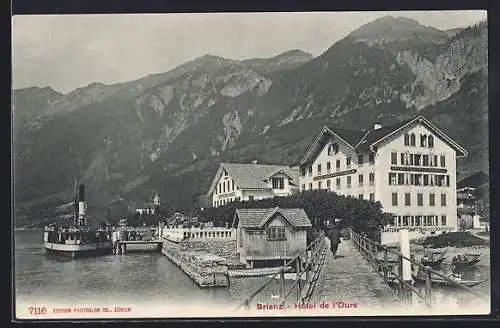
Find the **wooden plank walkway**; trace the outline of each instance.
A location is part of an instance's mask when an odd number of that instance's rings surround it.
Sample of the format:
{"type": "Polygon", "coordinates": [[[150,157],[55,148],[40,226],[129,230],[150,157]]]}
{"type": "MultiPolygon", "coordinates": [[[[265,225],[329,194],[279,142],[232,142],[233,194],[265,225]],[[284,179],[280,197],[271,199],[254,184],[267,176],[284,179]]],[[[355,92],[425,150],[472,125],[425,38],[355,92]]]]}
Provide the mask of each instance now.
{"type": "Polygon", "coordinates": [[[317,282],[311,301],[317,304],[323,302],[339,302],[355,304],[364,308],[380,308],[399,304],[397,297],[393,295],[390,289],[384,282],[382,278],[375,272],[373,268],[361,255],[355,248],[351,240],[342,240],[337,253],[337,258],[333,259],[331,251],[329,250],[330,244],[328,239],[326,239],[328,250],[325,261],[317,282]]]}

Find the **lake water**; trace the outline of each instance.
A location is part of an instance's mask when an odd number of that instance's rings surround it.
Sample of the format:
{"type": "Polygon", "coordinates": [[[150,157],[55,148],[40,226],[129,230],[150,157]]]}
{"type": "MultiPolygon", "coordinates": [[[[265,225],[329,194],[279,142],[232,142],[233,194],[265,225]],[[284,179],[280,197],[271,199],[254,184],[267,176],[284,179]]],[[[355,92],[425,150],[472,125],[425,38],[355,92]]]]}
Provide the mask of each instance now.
{"type": "MultiPolygon", "coordinates": [[[[46,256],[42,247],[42,231],[15,231],[15,293],[17,302],[28,303],[39,302],[61,303],[104,302],[139,303],[144,301],[161,303],[166,301],[175,303],[196,301],[208,304],[236,305],[268,279],[262,277],[238,279],[231,279],[230,288],[200,288],[187,275],[160,253],[129,253],[117,256],[113,255],[75,260],[46,256]]],[[[279,281],[277,280],[263,295],[276,294],[279,290],[279,281]]]]}

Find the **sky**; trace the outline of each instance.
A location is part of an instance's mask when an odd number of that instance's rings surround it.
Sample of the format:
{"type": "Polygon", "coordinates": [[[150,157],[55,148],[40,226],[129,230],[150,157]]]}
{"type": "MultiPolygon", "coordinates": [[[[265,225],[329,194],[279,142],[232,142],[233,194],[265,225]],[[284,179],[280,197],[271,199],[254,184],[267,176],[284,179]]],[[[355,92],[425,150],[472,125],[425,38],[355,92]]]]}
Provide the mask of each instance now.
{"type": "Polygon", "coordinates": [[[486,11],[468,11],[370,12],[269,13],[153,14],[77,15],[32,15],[14,16],[12,26],[12,53],[13,85],[15,89],[34,86],[43,87],[49,86],[58,91],[65,93],[93,82],[99,82],[107,84],[133,80],[151,74],[165,72],[181,64],[206,54],[210,54],[232,59],[265,58],[274,56],[291,49],[300,49],[317,56],[355,29],[377,18],[388,15],[412,18],[424,25],[444,30],[457,27],[466,27],[486,19],[486,11]]]}

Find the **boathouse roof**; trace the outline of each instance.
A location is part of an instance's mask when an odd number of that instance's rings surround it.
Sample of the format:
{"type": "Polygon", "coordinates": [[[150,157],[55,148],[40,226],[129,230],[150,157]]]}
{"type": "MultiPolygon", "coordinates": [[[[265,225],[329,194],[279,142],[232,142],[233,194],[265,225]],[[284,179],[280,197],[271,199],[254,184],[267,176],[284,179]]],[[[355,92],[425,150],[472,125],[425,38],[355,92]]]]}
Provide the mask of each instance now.
{"type": "Polygon", "coordinates": [[[261,189],[271,189],[265,180],[270,178],[276,174],[281,173],[291,178],[291,186],[298,186],[298,176],[299,172],[293,170],[289,167],[285,165],[253,164],[255,163],[221,163],[209,190],[209,194],[213,192],[217,183],[225,170],[236,183],[239,189],[252,189],[256,190],[261,189]]]}
{"type": "Polygon", "coordinates": [[[304,210],[300,208],[282,208],[276,207],[274,208],[262,208],[240,209],[236,209],[235,216],[233,222],[233,227],[237,227],[238,219],[242,228],[262,228],[268,220],[270,220],[274,215],[278,213],[294,227],[310,227],[312,225],[304,210]]]}
{"type": "Polygon", "coordinates": [[[360,153],[374,151],[373,147],[402,130],[414,124],[418,123],[422,124],[452,147],[457,153],[457,157],[464,157],[468,155],[467,151],[422,115],[419,115],[413,118],[403,121],[375,129],[365,130],[351,130],[342,128],[325,126],[306,150],[303,156],[300,157],[299,164],[304,164],[313,161],[319,150],[323,149],[325,144],[332,136],[338,139],[354,150],[360,153]]]}

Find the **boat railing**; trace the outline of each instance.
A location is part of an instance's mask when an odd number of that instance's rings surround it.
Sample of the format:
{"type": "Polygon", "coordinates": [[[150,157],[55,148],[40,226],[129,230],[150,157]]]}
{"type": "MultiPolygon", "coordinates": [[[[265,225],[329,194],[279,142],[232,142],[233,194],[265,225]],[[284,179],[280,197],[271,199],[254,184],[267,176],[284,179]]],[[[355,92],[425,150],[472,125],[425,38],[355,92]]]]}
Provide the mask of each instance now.
{"type": "Polygon", "coordinates": [[[482,300],[488,301],[483,294],[459,282],[440,272],[434,270],[430,267],[417,262],[413,259],[405,256],[398,251],[390,248],[372,240],[355,232],[350,229],[350,236],[356,248],[361,254],[373,267],[377,273],[381,275],[385,282],[395,293],[403,304],[407,304],[412,302],[412,295],[416,295],[418,299],[424,301],[425,305],[430,308],[432,307],[432,291],[431,276],[434,275],[439,277],[448,283],[482,300]],[[413,286],[412,282],[403,280],[403,261],[407,261],[418,267],[419,271],[424,273],[425,279],[425,289],[423,294],[413,286]],[[396,262],[398,269],[397,273],[393,271],[393,266],[389,263],[388,258],[389,254],[396,255],[397,259],[396,262]],[[389,283],[396,280],[395,287],[389,283]],[[379,258],[379,254],[383,254],[383,258],[379,258]],[[390,273],[393,276],[389,277],[390,273]]]}
{"type": "Polygon", "coordinates": [[[326,256],[325,237],[323,231],[316,239],[282,266],[276,269],[277,271],[265,282],[245,299],[237,308],[237,310],[242,308],[249,310],[254,298],[265,290],[268,286],[272,284],[279,275],[280,282],[280,291],[279,293],[280,305],[284,305],[287,299],[294,289],[296,291],[295,300],[294,302],[304,304],[310,300],[326,256]],[[295,268],[295,279],[288,288],[285,283],[285,273],[289,272],[290,267],[295,268]],[[305,280],[302,278],[305,274],[305,280]]]}

